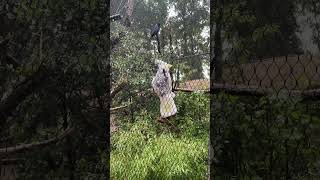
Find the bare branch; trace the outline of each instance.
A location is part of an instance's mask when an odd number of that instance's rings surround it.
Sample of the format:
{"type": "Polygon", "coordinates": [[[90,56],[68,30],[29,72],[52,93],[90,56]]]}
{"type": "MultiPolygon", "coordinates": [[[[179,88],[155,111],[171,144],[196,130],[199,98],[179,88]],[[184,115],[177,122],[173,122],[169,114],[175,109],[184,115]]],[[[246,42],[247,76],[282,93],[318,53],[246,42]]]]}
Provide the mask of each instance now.
{"type": "Polygon", "coordinates": [[[5,155],[17,153],[24,151],[30,150],[38,148],[52,144],[57,142],[63,139],[69,135],[74,131],[74,128],[69,128],[64,131],[58,136],[44,141],[30,143],[28,144],[23,144],[11,147],[7,147],[3,148],[0,149],[0,155],[5,155]]]}
{"type": "Polygon", "coordinates": [[[119,110],[125,109],[125,108],[129,107],[132,103],[129,104],[117,107],[111,108],[110,111],[112,113],[114,113],[118,111],[119,110]]]}
{"type": "Polygon", "coordinates": [[[125,80],[124,82],[122,82],[111,91],[111,96],[110,94],[111,99],[115,97],[119,92],[125,88],[128,84],[125,80]]]}
{"type": "Polygon", "coordinates": [[[122,18],[120,14],[116,14],[109,17],[110,22],[111,21],[116,21],[121,19],[122,18]]]}
{"type": "Polygon", "coordinates": [[[210,53],[200,53],[202,54],[198,54],[185,56],[173,57],[173,59],[177,60],[182,59],[189,58],[193,57],[202,56],[210,55],[210,53]]]}
{"type": "Polygon", "coordinates": [[[0,161],[0,165],[17,164],[22,161],[26,161],[25,160],[24,158],[8,158],[6,159],[1,159],[0,161]]]}

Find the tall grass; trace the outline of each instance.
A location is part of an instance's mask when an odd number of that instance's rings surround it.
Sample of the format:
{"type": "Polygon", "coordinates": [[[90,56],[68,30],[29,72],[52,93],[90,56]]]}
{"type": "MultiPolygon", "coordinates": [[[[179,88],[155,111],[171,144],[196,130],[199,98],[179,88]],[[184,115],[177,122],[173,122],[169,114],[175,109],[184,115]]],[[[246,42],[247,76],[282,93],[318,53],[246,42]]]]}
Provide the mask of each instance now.
{"type": "Polygon", "coordinates": [[[179,116],[172,120],[181,131],[178,133],[169,131],[167,127],[154,123],[152,116],[142,116],[132,124],[127,125],[119,131],[112,135],[111,168],[111,179],[128,179],[137,180],[144,179],[148,180],[167,179],[172,179],[176,180],[183,179],[206,179],[208,150],[208,113],[204,114],[202,122],[197,120],[192,115],[199,116],[195,111],[206,112],[204,107],[194,108],[195,104],[202,106],[207,106],[207,103],[201,103],[194,101],[194,104],[188,102],[183,109],[180,102],[184,102],[180,98],[187,100],[199,99],[201,95],[191,95],[193,96],[178,95],[177,102],[178,107],[182,108],[187,114],[180,111],[179,116]],[[190,114],[191,108],[194,112],[190,114]],[[205,123],[200,126],[199,123],[205,123]]]}

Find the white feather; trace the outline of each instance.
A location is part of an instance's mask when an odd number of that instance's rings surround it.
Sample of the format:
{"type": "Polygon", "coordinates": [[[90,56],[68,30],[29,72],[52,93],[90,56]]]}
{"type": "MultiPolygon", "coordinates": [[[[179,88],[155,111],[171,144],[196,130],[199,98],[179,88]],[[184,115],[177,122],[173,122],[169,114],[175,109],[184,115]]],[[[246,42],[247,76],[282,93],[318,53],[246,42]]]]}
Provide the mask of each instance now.
{"type": "Polygon", "coordinates": [[[160,109],[161,117],[164,118],[171,116],[177,113],[177,109],[173,99],[175,95],[172,91],[172,82],[169,70],[170,70],[171,65],[166,63],[163,61],[159,60],[155,60],[156,65],[157,63],[158,68],[157,72],[155,76],[152,81],[152,86],[156,94],[159,96],[160,100],[160,109]]]}

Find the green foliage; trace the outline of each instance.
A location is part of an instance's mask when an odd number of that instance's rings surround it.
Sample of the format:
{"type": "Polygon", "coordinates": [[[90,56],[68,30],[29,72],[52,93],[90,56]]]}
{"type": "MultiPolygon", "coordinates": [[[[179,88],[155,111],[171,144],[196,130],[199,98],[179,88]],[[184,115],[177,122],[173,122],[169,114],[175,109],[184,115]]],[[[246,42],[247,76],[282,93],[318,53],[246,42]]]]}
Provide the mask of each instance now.
{"type": "Polygon", "coordinates": [[[216,98],[217,102],[214,113],[216,124],[215,130],[216,134],[214,138],[216,152],[218,161],[217,172],[222,175],[251,175],[263,177],[268,175],[279,176],[284,176],[286,171],[291,178],[318,172],[319,168],[317,164],[320,153],[319,148],[318,136],[316,132],[320,130],[320,119],[314,115],[310,108],[307,104],[303,104],[299,99],[290,98],[285,95],[276,95],[269,97],[264,97],[257,101],[253,99],[249,100],[221,94],[216,98]],[[239,174],[239,168],[240,170],[243,174],[239,174]]]}
{"type": "Polygon", "coordinates": [[[196,136],[200,136],[204,134],[206,135],[208,133],[206,132],[209,128],[209,122],[208,124],[209,115],[209,97],[201,93],[178,93],[175,99],[176,104],[178,109],[178,113],[177,115],[173,120],[175,124],[176,125],[181,127],[186,136],[192,137],[196,136]]]}
{"type": "MultiPolygon", "coordinates": [[[[173,47],[170,47],[175,54],[181,54],[185,56],[190,55],[205,53],[209,53],[209,41],[208,37],[202,35],[204,31],[209,29],[209,7],[207,1],[199,1],[171,0],[170,3],[171,6],[175,11],[177,15],[169,18],[168,21],[168,25],[166,28],[166,33],[171,35],[173,47]]],[[[180,69],[180,73],[184,76],[186,80],[201,79],[203,78],[203,66],[205,58],[200,56],[195,56],[191,58],[186,58],[177,62],[180,67],[185,66],[180,69]]],[[[175,61],[172,62],[176,63],[175,61]]]]}
{"type": "Polygon", "coordinates": [[[146,28],[150,28],[156,23],[160,23],[162,27],[165,25],[167,17],[168,17],[168,8],[169,8],[168,4],[168,0],[149,0],[147,1],[143,0],[141,1],[136,3],[135,8],[135,12],[133,16],[135,23],[133,26],[136,31],[146,31],[146,28]]]}
{"type": "MultiPolygon", "coordinates": [[[[249,59],[263,57],[281,56],[283,55],[301,53],[301,49],[300,47],[301,43],[297,35],[299,28],[296,20],[295,13],[299,5],[294,1],[288,1],[262,0],[254,1],[242,0],[235,2],[224,2],[222,16],[223,14],[223,23],[224,39],[231,47],[232,51],[228,52],[230,56],[229,59],[239,59],[243,58],[247,61],[249,59]]],[[[215,8],[214,13],[216,14],[220,11],[215,8]]]]}
{"type": "Polygon", "coordinates": [[[178,138],[168,134],[155,135],[155,132],[148,128],[146,130],[145,126],[141,125],[138,123],[128,132],[120,132],[119,134],[115,134],[112,140],[111,167],[111,179],[122,179],[125,177],[129,179],[184,179],[188,178],[197,179],[205,179],[207,160],[206,162],[207,154],[207,142],[206,138],[201,139],[193,138],[178,138]],[[141,133],[142,129],[146,134],[141,133]]]}
{"type": "Polygon", "coordinates": [[[23,0],[19,1],[7,1],[0,4],[1,12],[0,19],[5,22],[0,32],[1,43],[0,70],[1,75],[0,88],[1,103],[17,103],[10,110],[10,117],[1,118],[0,126],[4,129],[0,133],[0,137],[10,137],[9,142],[4,142],[4,146],[15,145],[23,143],[30,143],[47,140],[54,137],[68,127],[74,126],[75,130],[73,134],[55,144],[30,150],[20,154],[21,158],[25,159],[17,169],[18,179],[52,179],[58,177],[72,179],[84,179],[88,177],[103,177],[107,172],[107,164],[101,159],[101,152],[105,148],[106,112],[101,113],[104,105],[106,90],[109,84],[107,79],[108,75],[109,51],[108,35],[103,27],[109,27],[105,20],[108,12],[106,1],[90,0],[75,1],[49,0],[40,1],[30,0],[23,0]],[[102,102],[100,108],[92,107],[92,102],[96,102],[98,98],[102,102]],[[28,87],[24,92],[19,92],[19,87],[28,87]],[[81,162],[85,162],[87,168],[82,168],[81,162]],[[6,99],[7,95],[12,95],[14,99],[6,99]],[[9,55],[13,59],[7,63],[9,55]],[[41,80],[35,84],[35,79],[41,80]],[[13,60],[17,62],[11,65],[13,60]],[[101,114],[96,115],[97,111],[101,114]]]}
{"type": "Polygon", "coordinates": [[[144,89],[151,84],[151,79],[153,75],[152,71],[153,71],[154,60],[151,53],[149,49],[145,48],[144,44],[148,43],[146,39],[142,38],[140,33],[134,33],[131,31],[127,31],[124,27],[119,24],[115,24],[112,26],[113,30],[113,35],[115,36],[120,33],[121,34],[125,34],[123,38],[121,38],[121,42],[116,48],[113,52],[111,56],[112,62],[112,67],[113,81],[116,85],[116,83],[122,80],[128,80],[130,85],[132,85],[136,89],[144,89]]]}

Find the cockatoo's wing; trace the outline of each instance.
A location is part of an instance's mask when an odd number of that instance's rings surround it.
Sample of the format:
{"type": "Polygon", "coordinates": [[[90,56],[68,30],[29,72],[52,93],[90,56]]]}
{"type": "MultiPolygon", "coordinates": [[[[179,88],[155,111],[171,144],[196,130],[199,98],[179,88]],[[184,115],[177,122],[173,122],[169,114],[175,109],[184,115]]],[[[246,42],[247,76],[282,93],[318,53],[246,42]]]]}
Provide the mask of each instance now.
{"type": "Polygon", "coordinates": [[[162,96],[171,92],[169,81],[169,77],[164,75],[162,72],[158,74],[158,78],[156,80],[156,86],[159,88],[161,96],[162,96]]]}
{"type": "Polygon", "coordinates": [[[152,81],[152,85],[153,89],[158,96],[160,96],[160,88],[157,83],[157,79],[155,76],[152,81]]]}
{"type": "Polygon", "coordinates": [[[172,92],[171,77],[170,78],[169,68],[172,66],[160,60],[156,60],[156,64],[158,65],[158,69],[155,77],[154,78],[152,83],[155,90],[158,95],[162,96],[166,94],[168,94],[172,92]]]}

